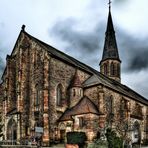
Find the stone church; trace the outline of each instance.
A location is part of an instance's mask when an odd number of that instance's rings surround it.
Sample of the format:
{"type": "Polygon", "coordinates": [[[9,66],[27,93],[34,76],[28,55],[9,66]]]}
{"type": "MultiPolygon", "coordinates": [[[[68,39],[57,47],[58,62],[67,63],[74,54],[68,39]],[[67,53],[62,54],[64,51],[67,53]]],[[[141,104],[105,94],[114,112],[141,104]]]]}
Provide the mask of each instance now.
{"type": "Polygon", "coordinates": [[[23,138],[37,136],[41,135],[43,144],[48,146],[51,142],[58,141],[64,141],[65,139],[66,132],[73,131],[82,131],[86,133],[88,141],[92,140],[103,130],[108,127],[115,129],[118,134],[128,141],[134,142],[143,142],[148,139],[148,100],[130,88],[122,84],[121,83],[121,60],[119,56],[115,33],[112,19],[111,10],[109,9],[103,52],[101,61],[100,62],[100,72],[97,71],[89,66],[62,52],[34,37],[29,34],[25,31],[25,26],[23,25],[11,54],[6,56],[6,66],[2,76],[2,83],[0,84],[2,108],[4,127],[4,140],[17,140],[18,142],[23,138]]]}

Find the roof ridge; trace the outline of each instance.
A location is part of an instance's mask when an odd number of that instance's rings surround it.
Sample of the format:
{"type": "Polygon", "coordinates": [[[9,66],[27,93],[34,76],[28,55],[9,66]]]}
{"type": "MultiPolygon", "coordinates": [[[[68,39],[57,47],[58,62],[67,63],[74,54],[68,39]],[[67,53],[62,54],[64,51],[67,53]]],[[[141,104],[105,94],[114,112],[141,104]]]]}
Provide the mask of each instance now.
{"type": "MultiPolygon", "coordinates": [[[[62,57],[61,58],[59,54],[63,54],[61,56],[64,56],[66,59],[63,58],[63,60],[67,61],[68,62],[70,63],[68,64],[72,64],[78,68],[82,69],[86,71],[92,75],[90,76],[96,75],[98,78],[98,76],[102,78],[103,80],[104,81],[105,81],[111,85],[114,85],[116,83],[120,88],[117,88],[117,85],[115,90],[115,88],[112,88],[112,89],[121,93],[125,95],[125,93],[126,92],[121,92],[120,87],[121,88],[123,89],[127,86],[114,80],[109,78],[93,68],[86,64],[67,54],[44,42],[36,38],[29,34],[25,31],[22,32],[24,33],[36,41],[37,41],[49,52],[55,56],[62,59],[62,57]],[[52,49],[47,49],[50,47],[52,49]],[[55,51],[57,52],[53,53],[55,49],[55,51]],[[56,55],[57,54],[59,55],[56,55]]],[[[141,103],[148,104],[148,100],[144,97],[130,88],[129,89],[130,91],[141,98],[138,99],[141,103]]],[[[127,94],[126,95],[129,97],[133,99],[135,99],[135,97],[131,95],[127,94]]],[[[110,87],[112,86],[107,86],[110,87]]]]}
{"type": "MultiPolygon", "coordinates": [[[[69,54],[64,53],[63,51],[59,50],[54,47],[46,43],[46,42],[42,41],[37,38],[29,34],[30,33],[24,32],[26,34],[30,37],[38,41],[38,42],[42,43],[44,46],[46,45],[46,46],[48,46],[52,48],[57,52],[61,53],[62,54],[72,59],[72,60],[75,60],[76,62],[79,62],[81,64],[87,67],[87,68],[92,69],[94,71],[98,73],[101,73],[95,69],[90,66],[69,55],[69,54]],[[45,44],[45,45],[44,45],[45,44]]],[[[88,70],[90,73],[93,73],[90,70],[88,70]]],[[[82,67],[78,67],[82,69],[82,67]]],[[[44,47],[47,48],[47,47],[44,47]]]]}

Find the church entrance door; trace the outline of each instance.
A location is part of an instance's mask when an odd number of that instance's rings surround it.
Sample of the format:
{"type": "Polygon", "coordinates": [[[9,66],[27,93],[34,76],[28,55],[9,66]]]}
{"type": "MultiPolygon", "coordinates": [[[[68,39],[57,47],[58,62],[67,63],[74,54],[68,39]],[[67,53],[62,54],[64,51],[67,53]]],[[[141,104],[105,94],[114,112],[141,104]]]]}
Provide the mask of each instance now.
{"type": "Polygon", "coordinates": [[[15,120],[14,119],[10,119],[7,126],[7,139],[10,140],[16,140],[17,138],[17,125],[15,120]]]}
{"type": "Polygon", "coordinates": [[[136,120],[133,126],[132,137],[132,143],[140,143],[141,139],[140,125],[136,120]]]}
{"type": "Polygon", "coordinates": [[[60,135],[61,139],[60,137],[62,144],[65,140],[66,134],[66,131],[64,130],[60,130],[60,135]]]}

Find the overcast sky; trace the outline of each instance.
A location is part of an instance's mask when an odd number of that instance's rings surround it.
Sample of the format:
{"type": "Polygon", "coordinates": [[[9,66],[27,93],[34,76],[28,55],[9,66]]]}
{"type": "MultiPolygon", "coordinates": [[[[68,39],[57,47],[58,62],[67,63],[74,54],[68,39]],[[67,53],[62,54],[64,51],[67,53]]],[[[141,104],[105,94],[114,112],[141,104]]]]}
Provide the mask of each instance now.
{"type": "MultiPolygon", "coordinates": [[[[5,65],[5,59],[7,54],[11,54],[13,48],[19,33],[21,29],[22,24],[26,24],[26,31],[30,34],[43,41],[68,54],[89,65],[98,70],[99,70],[99,62],[102,56],[105,33],[108,13],[108,0],[0,0],[0,72],[2,72],[5,65]]],[[[122,83],[130,87],[148,99],[148,27],[148,23],[147,19],[148,13],[148,0],[112,0],[112,14],[114,26],[116,32],[116,36],[120,57],[122,61],[122,83]]]]}

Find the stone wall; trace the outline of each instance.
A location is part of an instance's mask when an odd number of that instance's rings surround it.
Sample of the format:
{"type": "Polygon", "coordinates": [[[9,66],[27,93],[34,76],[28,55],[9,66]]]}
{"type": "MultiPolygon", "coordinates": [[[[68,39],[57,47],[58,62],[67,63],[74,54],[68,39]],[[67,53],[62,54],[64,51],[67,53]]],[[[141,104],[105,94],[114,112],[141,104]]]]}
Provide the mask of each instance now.
{"type": "MultiPolygon", "coordinates": [[[[56,57],[56,56],[49,54],[45,47],[41,46],[38,42],[31,39],[26,35],[22,33],[19,39],[16,44],[11,56],[7,56],[7,65],[5,71],[3,75],[3,82],[1,85],[1,89],[5,92],[1,95],[1,99],[4,99],[3,104],[5,128],[7,131],[7,123],[12,117],[10,113],[8,117],[6,114],[9,113],[14,109],[16,109],[16,113],[19,115],[16,117],[18,138],[24,137],[27,135],[31,135],[35,134],[34,127],[38,126],[43,127],[44,131],[43,136],[43,141],[48,145],[50,140],[55,136],[55,130],[58,126],[57,121],[64,111],[68,108],[75,105],[80,100],[83,95],[88,96],[94,103],[98,108],[100,112],[104,114],[101,118],[102,122],[108,122],[109,126],[115,127],[121,121],[121,116],[124,118],[123,123],[133,124],[136,120],[140,125],[143,140],[147,136],[145,130],[148,124],[148,108],[144,105],[128,97],[100,84],[100,85],[82,89],[82,87],[72,87],[72,81],[77,71],[78,76],[81,84],[90,77],[90,74],[79,68],[56,57]],[[61,95],[62,101],[61,105],[57,105],[57,88],[60,84],[61,90],[62,88],[61,95]],[[79,93],[79,95],[74,96],[70,93],[73,93],[72,88],[82,90],[83,94],[79,93]],[[125,109],[124,112],[120,112],[121,109],[125,109]],[[137,116],[140,110],[141,114],[137,116]]],[[[124,127],[118,127],[122,129],[124,127]]],[[[5,138],[7,139],[6,133],[5,138]]]]}
{"type": "MultiPolygon", "coordinates": [[[[66,109],[67,107],[68,109],[70,100],[69,102],[70,91],[69,87],[77,69],[77,68],[74,67],[55,58],[52,58],[50,62],[49,68],[50,70],[50,74],[49,79],[50,77],[49,90],[49,116],[50,128],[52,132],[51,133],[51,137],[53,137],[54,132],[54,128],[56,128],[57,119],[59,118],[66,109]],[[56,106],[57,88],[57,87],[60,83],[62,86],[62,105],[60,106],[56,106]]],[[[83,72],[84,71],[79,70],[79,75],[81,83],[88,78],[89,75],[88,74],[83,72]]]]}
{"type": "Polygon", "coordinates": [[[130,131],[136,121],[139,123],[140,127],[141,135],[141,139],[146,139],[147,131],[146,133],[147,121],[147,115],[146,110],[147,112],[147,106],[136,101],[135,100],[128,97],[104,86],[103,85],[99,85],[97,86],[96,86],[88,88],[85,89],[84,94],[90,98],[98,107],[98,108],[105,116],[105,122],[109,124],[106,125],[116,128],[117,132],[119,132],[119,134],[124,134],[121,136],[125,136],[124,135],[127,130],[127,135],[125,135],[129,138],[132,138],[131,135],[130,131]],[[123,101],[124,99],[126,103],[123,107],[124,110],[122,110],[123,101]],[[137,104],[141,107],[141,111],[137,108],[137,104]],[[111,103],[112,105],[112,110],[110,107],[111,103]],[[128,123],[128,129],[125,128],[127,128],[126,126],[128,123]],[[110,101],[112,98],[112,104],[110,101]]]}

